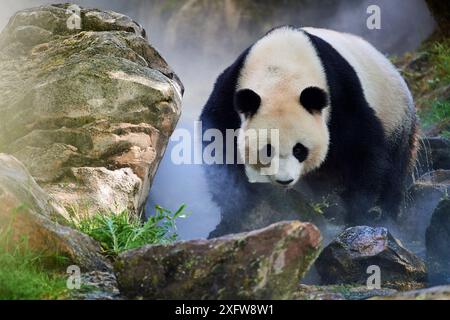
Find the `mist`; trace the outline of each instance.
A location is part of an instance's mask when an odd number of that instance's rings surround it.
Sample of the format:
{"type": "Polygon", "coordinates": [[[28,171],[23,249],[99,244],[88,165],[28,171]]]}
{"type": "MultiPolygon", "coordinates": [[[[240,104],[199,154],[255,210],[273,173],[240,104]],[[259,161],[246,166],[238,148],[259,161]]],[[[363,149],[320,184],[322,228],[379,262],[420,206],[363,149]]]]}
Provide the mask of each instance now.
{"type": "MultiPolygon", "coordinates": [[[[329,28],[362,36],[385,54],[398,55],[417,48],[434,30],[435,24],[427,8],[424,0],[390,0],[294,1],[279,1],[276,6],[270,1],[261,1],[251,4],[246,1],[195,1],[157,1],[153,0],[111,1],[82,0],[74,2],[82,6],[113,10],[128,15],[143,25],[147,32],[149,41],[162,55],[179,76],[185,85],[185,92],[182,115],[177,128],[186,128],[192,132],[193,122],[197,119],[217,77],[242,51],[273,27],[285,24],[329,28]],[[381,8],[381,30],[370,30],[366,28],[367,7],[374,4],[381,8]],[[195,6],[201,2],[206,9],[198,13],[195,6]]],[[[220,220],[219,208],[211,201],[201,166],[197,165],[174,165],[170,158],[173,141],[168,147],[154,180],[146,210],[149,215],[156,203],[174,211],[184,202],[192,216],[178,222],[178,233],[181,239],[188,239],[205,237],[211,232],[220,220]]],[[[0,3],[0,28],[4,27],[14,12],[25,8],[49,3],[49,1],[29,0],[7,0],[0,3]]]]}

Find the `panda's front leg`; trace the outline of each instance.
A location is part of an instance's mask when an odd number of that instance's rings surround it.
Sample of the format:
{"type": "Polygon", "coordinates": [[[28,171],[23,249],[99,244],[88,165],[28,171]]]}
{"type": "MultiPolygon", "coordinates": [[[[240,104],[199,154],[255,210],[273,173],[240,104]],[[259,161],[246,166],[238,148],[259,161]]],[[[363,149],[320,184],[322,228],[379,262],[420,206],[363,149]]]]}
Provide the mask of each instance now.
{"type": "Polygon", "coordinates": [[[213,200],[220,209],[220,222],[213,231],[209,234],[208,238],[213,238],[232,233],[242,232],[242,222],[253,207],[255,207],[258,200],[258,194],[255,185],[250,184],[247,180],[243,166],[227,165],[207,165],[204,172],[207,178],[209,191],[213,200]]]}
{"type": "Polygon", "coordinates": [[[347,211],[346,222],[350,225],[375,225],[379,224],[383,217],[383,211],[376,205],[382,189],[384,172],[384,161],[380,161],[380,156],[377,162],[372,161],[372,159],[366,161],[358,160],[357,164],[353,166],[351,170],[348,170],[344,178],[344,182],[345,190],[342,195],[347,211]]]}
{"type": "Polygon", "coordinates": [[[347,224],[351,226],[360,225],[375,225],[381,220],[382,216],[382,212],[380,208],[376,206],[377,195],[373,191],[369,190],[364,191],[360,190],[347,190],[342,196],[346,206],[347,215],[345,220],[347,224]]]}

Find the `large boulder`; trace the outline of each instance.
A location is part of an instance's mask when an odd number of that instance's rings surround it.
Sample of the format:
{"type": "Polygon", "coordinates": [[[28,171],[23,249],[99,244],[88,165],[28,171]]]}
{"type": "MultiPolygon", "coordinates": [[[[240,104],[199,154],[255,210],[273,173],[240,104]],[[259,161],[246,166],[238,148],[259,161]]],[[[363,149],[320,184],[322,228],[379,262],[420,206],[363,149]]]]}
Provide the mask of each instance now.
{"type": "Polygon", "coordinates": [[[195,240],[165,245],[151,245],[121,254],[114,266],[121,293],[132,298],[167,299],[277,299],[290,298],[303,274],[307,271],[317,254],[321,241],[320,231],[312,224],[293,221],[274,224],[266,228],[246,233],[236,234],[210,240],[195,240]]]}
{"type": "Polygon", "coordinates": [[[429,282],[436,284],[450,283],[450,199],[445,197],[439,204],[432,216],[430,224],[426,231],[426,245],[427,263],[429,271],[429,282]]]}
{"type": "Polygon", "coordinates": [[[181,109],[182,84],[155,49],[147,43],[145,30],[130,18],[117,13],[81,8],[78,15],[77,8],[66,5],[50,5],[21,11],[15,14],[0,35],[0,91],[2,98],[0,102],[1,123],[0,128],[0,151],[14,155],[24,164],[41,187],[66,207],[87,212],[104,211],[115,212],[127,210],[138,214],[142,211],[154,175],[167,143],[180,115],[181,109]],[[78,16],[81,25],[71,24],[78,16]]]}
{"type": "Polygon", "coordinates": [[[400,242],[391,235],[386,228],[379,227],[375,228],[362,226],[348,228],[344,231],[332,242],[324,249],[317,260],[315,265],[322,280],[323,284],[359,284],[366,285],[368,279],[371,274],[367,272],[370,266],[378,266],[380,269],[380,275],[381,285],[388,287],[401,288],[409,288],[423,285],[426,280],[426,269],[423,261],[403,247],[400,242]]]}
{"type": "Polygon", "coordinates": [[[24,245],[47,256],[63,256],[69,259],[70,263],[76,264],[83,270],[110,270],[110,264],[102,257],[100,245],[88,236],[70,228],[68,222],[65,218],[66,213],[64,208],[60,206],[40,188],[22,164],[12,156],[0,154],[0,234],[5,243],[0,244],[14,250],[17,245],[24,245]]]}

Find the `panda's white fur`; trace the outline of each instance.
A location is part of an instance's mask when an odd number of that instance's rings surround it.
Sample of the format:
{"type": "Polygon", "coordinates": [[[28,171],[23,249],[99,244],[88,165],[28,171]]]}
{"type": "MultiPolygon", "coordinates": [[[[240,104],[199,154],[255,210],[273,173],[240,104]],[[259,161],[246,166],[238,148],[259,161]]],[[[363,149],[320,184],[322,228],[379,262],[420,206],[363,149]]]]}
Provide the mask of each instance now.
{"type": "MultiPolygon", "coordinates": [[[[327,124],[330,113],[329,106],[320,113],[311,114],[305,108],[299,107],[299,94],[307,87],[318,87],[329,93],[326,75],[319,57],[308,36],[302,30],[285,27],[272,31],[253,45],[242,68],[236,89],[251,89],[261,97],[261,104],[255,116],[247,118],[242,117],[241,132],[238,141],[239,154],[259,152],[257,142],[250,139],[245,143],[245,132],[249,129],[279,129],[280,139],[275,151],[279,159],[279,172],[273,176],[261,175],[260,168],[246,164],[246,173],[250,182],[271,182],[293,180],[288,186],[294,185],[301,176],[319,167],[325,159],[329,148],[329,130],[327,124]],[[298,141],[309,149],[308,158],[302,163],[298,162],[291,152],[293,147],[298,141]]],[[[305,28],[303,30],[328,42],[353,67],[359,78],[367,101],[381,122],[387,136],[394,134],[397,127],[411,125],[408,121],[408,108],[413,108],[412,98],[404,81],[389,61],[366,41],[353,35],[323,29],[305,28]]]]}

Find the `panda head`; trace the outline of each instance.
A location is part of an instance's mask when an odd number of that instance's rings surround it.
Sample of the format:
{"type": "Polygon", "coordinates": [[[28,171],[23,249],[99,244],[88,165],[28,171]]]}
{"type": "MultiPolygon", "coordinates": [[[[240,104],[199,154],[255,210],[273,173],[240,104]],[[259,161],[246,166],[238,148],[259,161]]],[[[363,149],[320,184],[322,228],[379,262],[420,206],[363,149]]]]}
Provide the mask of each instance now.
{"type": "Polygon", "coordinates": [[[320,58],[311,42],[304,32],[288,27],[283,27],[272,31],[253,45],[242,66],[234,96],[234,105],[241,118],[241,128],[238,138],[238,147],[240,159],[245,165],[245,171],[250,182],[265,182],[287,187],[293,186],[302,176],[320,166],[328,153],[329,143],[329,135],[328,122],[330,111],[329,91],[326,74],[320,58]],[[271,141],[272,133],[277,131],[279,137],[271,141]]]}
{"type": "Polygon", "coordinates": [[[329,135],[327,123],[328,111],[328,95],[324,88],[313,86],[302,88],[295,93],[293,88],[289,90],[283,90],[275,86],[274,91],[264,92],[258,92],[249,88],[243,88],[238,90],[235,95],[235,107],[241,116],[242,124],[238,139],[238,148],[241,159],[245,165],[245,171],[250,183],[271,183],[285,187],[292,187],[303,175],[320,166],[324,160],[328,151],[329,135]]]}

